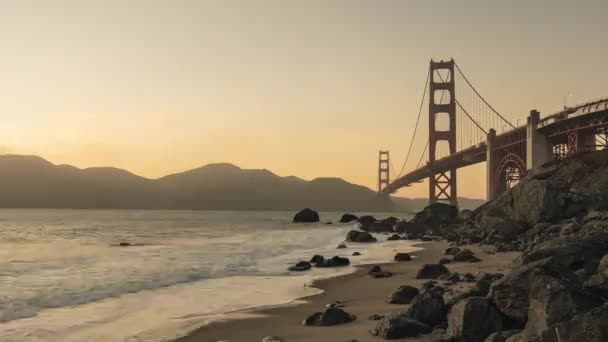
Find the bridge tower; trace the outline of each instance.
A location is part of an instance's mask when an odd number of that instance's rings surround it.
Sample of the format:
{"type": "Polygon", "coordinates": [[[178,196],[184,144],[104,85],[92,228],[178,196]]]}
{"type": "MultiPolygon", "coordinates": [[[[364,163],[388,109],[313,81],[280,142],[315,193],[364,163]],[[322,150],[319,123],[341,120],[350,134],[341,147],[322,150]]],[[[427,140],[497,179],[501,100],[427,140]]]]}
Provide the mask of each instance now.
{"type": "Polygon", "coordinates": [[[390,169],[389,164],[390,166],[390,158],[389,151],[383,151],[379,151],[378,178],[378,193],[379,193],[390,184],[390,177],[389,173],[390,169]]]}
{"type": "MultiPolygon", "coordinates": [[[[431,60],[430,64],[429,103],[429,166],[432,168],[437,156],[436,154],[437,142],[442,141],[447,141],[449,148],[449,153],[452,154],[456,152],[456,106],[455,93],[454,70],[455,64],[453,58],[449,61],[443,61],[436,62],[431,60]],[[447,117],[449,124],[447,130],[437,130],[438,117],[447,117]]],[[[457,205],[456,179],[456,169],[453,169],[435,174],[429,178],[429,199],[431,203],[439,201],[447,202],[453,205],[457,205]]]]}

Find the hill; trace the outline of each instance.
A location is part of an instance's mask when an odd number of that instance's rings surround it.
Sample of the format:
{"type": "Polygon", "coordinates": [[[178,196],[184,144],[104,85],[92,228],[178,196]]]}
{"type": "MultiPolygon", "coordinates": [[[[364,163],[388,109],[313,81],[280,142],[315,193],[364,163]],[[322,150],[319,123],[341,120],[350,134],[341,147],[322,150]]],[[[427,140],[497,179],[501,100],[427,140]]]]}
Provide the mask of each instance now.
{"type": "Polygon", "coordinates": [[[0,207],[9,208],[104,208],[127,209],[176,209],[209,210],[298,210],[304,207],[312,207],[321,211],[389,212],[394,211],[407,212],[425,206],[426,200],[394,198],[394,202],[379,200],[374,191],[365,187],[349,183],[339,178],[319,178],[309,181],[292,176],[282,177],[267,170],[243,169],[231,164],[213,164],[156,179],[148,179],[118,168],[98,167],[81,169],[70,165],[56,165],[37,156],[9,155],[0,155],[0,207]]]}

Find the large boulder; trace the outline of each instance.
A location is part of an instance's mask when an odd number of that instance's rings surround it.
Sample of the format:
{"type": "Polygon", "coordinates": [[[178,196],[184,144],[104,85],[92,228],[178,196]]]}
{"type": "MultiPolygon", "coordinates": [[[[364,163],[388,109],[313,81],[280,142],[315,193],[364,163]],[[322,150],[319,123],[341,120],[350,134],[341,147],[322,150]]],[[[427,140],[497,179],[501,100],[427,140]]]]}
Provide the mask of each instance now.
{"type": "Polygon", "coordinates": [[[503,330],[503,317],[499,310],[491,304],[488,299],[481,297],[469,297],[455,304],[450,310],[448,316],[448,334],[452,336],[458,337],[468,342],[483,342],[489,334],[503,330]]]}
{"type": "Polygon", "coordinates": [[[602,274],[603,276],[608,278],[608,254],[605,254],[600,260],[600,262],[598,266],[597,271],[598,274],[602,274]]]}
{"type": "Polygon", "coordinates": [[[345,257],[335,256],[333,257],[329,259],[325,259],[321,262],[317,262],[314,266],[322,268],[325,267],[338,267],[351,265],[349,259],[345,257]]]}
{"type": "Polygon", "coordinates": [[[444,274],[450,274],[449,270],[442,264],[426,264],[416,273],[416,279],[436,279],[440,276],[444,274]]]}
{"type": "Polygon", "coordinates": [[[513,330],[506,330],[493,333],[488,336],[484,341],[485,342],[507,342],[508,339],[517,334],[521,333],[521,329],[515,329],[513,330]]]}
{"type": "Polygon", "coordinates": [[[388,303],[391,304],[410,304],[415,297],[419,295],[419,290],[411,286],[405,285],[399,287],[399,289],[392,293],[389,298],[388,303]]]}
{"type": "Polygon", "coordinates": [[[296,223],[306,223],[319,222],[320,218],[319,219],[319,214],[315,211],[311,209],[307,208],[306,208],[294,215],[293,222],[296,223]]]}
{"type": "Polygon", "coordinates": [[[390,225],[391,227],[397,223],[400,220],[395,217],[391,217],[385,218],[380,221],[381,222],[385,224],[390,225]]]}
{"type": "Polygon", "coordinates": [[[303,321],[303,325],[310,326],[329,326],[347,323],[354,321],[357,317],[351,314],[350,314],[339,308],[329,308],[322,312],[317,312],[308,317],[303,321]]]}
{"type": "Polygon", "coordinates": [[[580,279],[573,275],[569,276],[569,272],[558,273],[559,271],[552,273],[540,270],[536,270],[531,276],[529,280],[529,305],[528,318],[523,335],[525,340],[533,341],[539,339],[551,329],[551,326],[557,323],[567,321],[577,314],[582,314],[602,304],[601,299],[585,290],[580,282],[580,279]]]}
{"type": "Polygon", "coordinates": [[[584,314],[576,315],[571,319],[561,322],[555,324],[545,331],[540,341],[543,342],[552,342],[556,341],[561,342],[603,342],[608,341],[608,305],[603,305],[584,314]]]}
{"type": "Polygon", "coordinates": [[[417,336],[423,334],[431,333],[431,328],[425,324],[412,318],[401,315],[394,315],[382,318],[370,332],[375,336],[381,337],[385,339],[397,339],[417,336]]]}
{"type": "Polygon", "coordinates": [[[433,326],[445,320],[447,307],[446,306],[442,295],[431,290],[418,295],[413,300],[407,312],[407,316],[429,325],[433,326]]]}
{"type": "Polygon", "coordinates": [[[363,226],[362,224],[361,229],[362,229],[366,231],[377,233],[389,233],[393,232],[393,228],[392,224],[381,221],[379,221],[363,226]]]}
{"type": "Polygon", "coordinates": [[[411,221],[413,223],[432,228],[439,227],[440,225],[454,223],[458,221],[458,211],[457,207],[448,204],[437,202],[438,203],[433,203],[424,208],[423,210],[417,213],[411,221]]]}
{"type": "Polygon", "coordinates": [[[347,235],[347,241],[350,242],[368,243],[377,241],[370,233],[353,230],[351,230],[347,235]]]}
{"type": "Polygon", "coordinates": [[[377,221],[375,217],[367,215],[366,216],[362,216],[357,219],[357,221],[362,229],[364,229],[377,221]]]}
{"type": "Polygon", "coordinates": [[[347,214],[343,214],[340,220],[341,223],[349,223],[357,220],[359,218],[355,215],[346,213],[347,214]]]}

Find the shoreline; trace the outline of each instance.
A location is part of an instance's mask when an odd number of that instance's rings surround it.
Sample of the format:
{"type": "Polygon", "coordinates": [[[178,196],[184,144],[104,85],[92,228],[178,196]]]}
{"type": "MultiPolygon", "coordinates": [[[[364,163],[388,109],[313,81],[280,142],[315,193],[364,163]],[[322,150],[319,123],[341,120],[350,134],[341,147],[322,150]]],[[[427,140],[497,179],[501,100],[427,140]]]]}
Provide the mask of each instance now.
{"type": "MultiPolygon", "coordinates": [[[[388,296],[401,285],[408,285],[419,287],[425,280],[415,279],[415,274],[422,264],[437,263],[448,246],[448,242],[443,241],[423,242],[412,244],[410,240],[407,247],[423,248],[411,253],[416,258],[407,262],[382,262],[377,264],[394,274],[391,278],[373,279],[366,274],[371,265],[357,265],[354,272],[313,281],[310,286],[323,292],[296,299],[292,303],[259,307],[233,312],[236,316],[216,320],[197,329],[185,336],[174,340],[174,342],[215,342],[219,341],[242,342],[260,341],[267,336],[278,336],[290,342],[319,341],[346,341],[354,339],[360,342],[382,340],[373,336],[368,332],[377,322],[368,320],[369,316],[373,314],[385,315],[406,310],[408,305],[387,304],[388,296]],[[325,305],[336,301],[344,301],[344,310],[357,316],[355,322],[327,327],[310,327],[302,325],[302,321],[312,313],[325,310],[325,305]]],[[[494,272],[507,272],[511,267],[511,261],[519,254],[515,252],[490,254],[491,246],[466,246],[481,256],[482,261],[477,263],[457,263],[445,265],[452,271],[463,273],[494,272]]],[[[448,287],[463,292],[475,283],[460,282],[448,287]]],[[[406,341],[429,341],[428,337],[406,339],[406,341]]],[[[401,252],[397,244],[394,252],[401,252]]]]}

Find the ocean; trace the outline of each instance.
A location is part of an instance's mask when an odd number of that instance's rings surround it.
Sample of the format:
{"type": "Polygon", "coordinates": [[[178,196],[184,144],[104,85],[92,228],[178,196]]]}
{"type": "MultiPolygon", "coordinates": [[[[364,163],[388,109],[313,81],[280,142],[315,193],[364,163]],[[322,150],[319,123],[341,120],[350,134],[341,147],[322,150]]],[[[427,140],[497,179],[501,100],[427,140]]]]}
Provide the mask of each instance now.
{"type": "MultiPolygon", "coordinates": [[[[286,272],[287,267],[297,261],[310,259],[313,254],[350,256],[354,251],[361,251],[363,256],[350,258],[355,265],[389,260],[393,252],[389,242],[368,245],[351,243],[347,249],[336,249],[355,224],[340,224],[326,225],[325,221],[338,221],[341,213],[321,213],[322,224],[291,224],[293,212],[230,212],[139,210],[54,210],[0,209],[0,342],[38,342],[43,341],[86,342],[158,342],[172,340],[214,320],[236,318],[243,309],[291,303],[298,298],[320,292],[306,285],[315,279],[351,272],[353,268],[318,269],[296,274],[286,272]],[[122,241],[134,244],[127,247],[118,246],[122,241]]],[[[384,218],[390,214],[376,214],[384,218]]]]}

